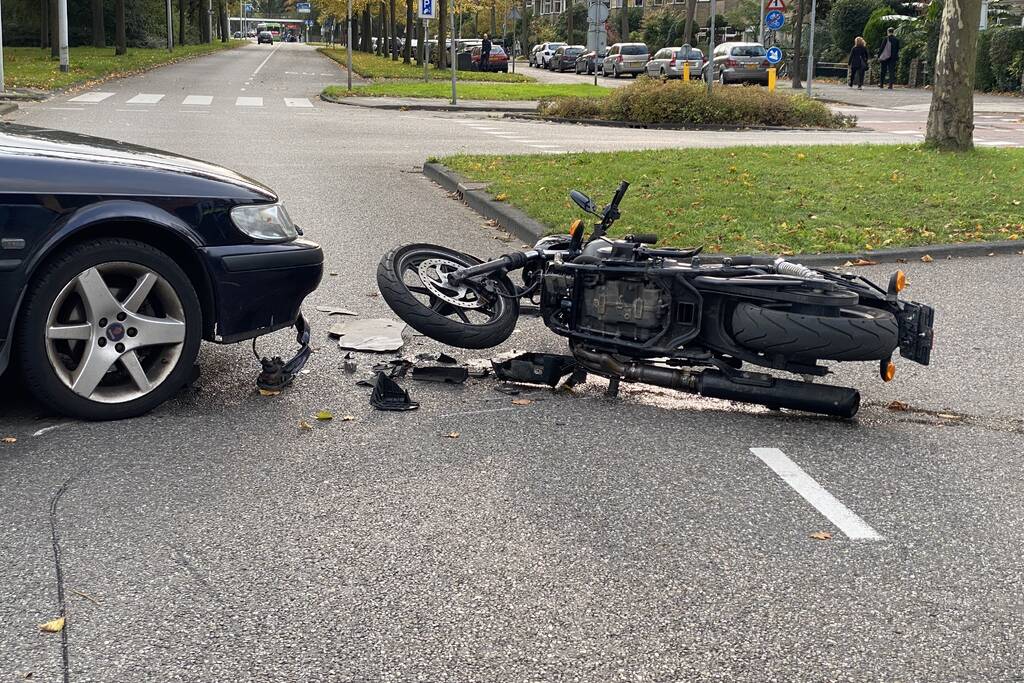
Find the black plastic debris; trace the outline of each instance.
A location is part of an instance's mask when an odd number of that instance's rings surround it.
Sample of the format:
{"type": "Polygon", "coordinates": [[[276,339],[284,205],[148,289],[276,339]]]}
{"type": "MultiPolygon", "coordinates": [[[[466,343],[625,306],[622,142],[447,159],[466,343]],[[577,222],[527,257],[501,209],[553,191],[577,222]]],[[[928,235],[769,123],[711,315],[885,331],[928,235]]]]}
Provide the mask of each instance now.
{"type": "Polygon", "coordinates": [[[391,360],[384,363],[378,363],[371,368],[374,373],[383,372],[393,379],[399,379],[405,377],[408,371],[413,365],[411,361],[400,358],[391,360]]]}
{"type": "Polygon", "coordinates": [[[417,409],[420,404],[411,400],[407,391],[403,389],[383,372],[378,372],[372,393],[369,401],[371,406],[379,410],[394,411],[405,411],[417,409]]]}
{"type": "Polygon", "coordinates": [[[294,325],[297,332],[296,340],[300,347],[299,351],[287,362],[277,355],[272,358],[260,357],[256,350],[256,338],[252,343],[254,353],[260,361],[261,369],[256,381],[257,387],[264,391],[280,391],[291,384],[295,377],[302,369],[306,363],[311,352],[310,342],[311,334],[310,329],[303,316],[299,315],[294,325]]]}
{"type": "Polygon", "coordinates": [[[417,366],[412,368],[412,379],[415,380],[451,384],[462,384],[468,379],[469,373],[467,369],[463,367],[433,366],[417,366]]]}
{"type": "Polygon", "coordinates": [[[495,391],[508,395],[512,396],[516,396],[521,393],[521,389],[513,385],[509,384],[501,384],[494,387],[495,391]]]}
{"type": "Polygon", "coordinates": [[[442,352],[436,358],[437,362],[444,364],[449,364],[453,365],[459,362],[453,357],[446,354],[442,352]]]}
{"type": "Polygon", "coordinates": [[[492,365],[497,378],[505,381],[538,384],[545,384],[552,387],[556,386],[561,378],[573,371],[577,365],[574,357],[558,354],[526,353],[503,361],[492,361],[492,365]]]}

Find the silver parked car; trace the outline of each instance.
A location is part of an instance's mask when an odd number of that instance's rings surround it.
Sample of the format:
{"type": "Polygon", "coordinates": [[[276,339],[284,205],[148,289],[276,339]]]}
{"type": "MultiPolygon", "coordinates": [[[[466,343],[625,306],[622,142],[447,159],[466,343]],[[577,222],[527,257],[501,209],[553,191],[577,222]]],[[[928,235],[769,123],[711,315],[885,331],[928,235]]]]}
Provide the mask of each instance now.
{"type": "Polygon", "coordinates": [[[631,74],[635,77],[645,72],[645,68],[649,58],[649,51],[646,45],[642,43],[616,43],[610,47],[601,67],[603,76],[612,75],[617,78],[623,74],[631,74]]]}
{"type": "Polygon", "coordinates": [[[534,57],[534,66],[547,69],[554,53],[558,48],[566,45],[566,42],[548,42],[540,45],[534,57]]]}
{"type": "Polygon", "coordinates": [[[701,50],[688,46],[663,48],[656,53],[646,65],[647,75],[655,77],[662,76],[670,78],[682,78],[685,63],[689,63],[689,76],[692,80],[701,78],[702,70],[705,60],[701,50]]]}
{"type": "Polygon", "coordinates": [[[709,66],[713,66],[714,71],[710,76],[723,84],[741,82],[753,82],[767,85],[768,79],[768,68],[771,66],[766,57],[766,50],[760,43],[728,42],[715,47],[711,65],[706,65],[704,69],[706,79],[709,66]]]}

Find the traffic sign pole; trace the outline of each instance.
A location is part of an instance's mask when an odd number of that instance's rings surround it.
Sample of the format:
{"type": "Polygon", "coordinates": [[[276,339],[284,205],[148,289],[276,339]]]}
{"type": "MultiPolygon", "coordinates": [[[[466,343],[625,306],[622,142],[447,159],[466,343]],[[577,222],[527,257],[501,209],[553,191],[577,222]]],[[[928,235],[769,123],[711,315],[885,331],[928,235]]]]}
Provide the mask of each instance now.
{"type": "Polygon", "coordinates": [[[715,37],[715,18],[717,7],[716,0],[711,0],[710,11],[710,23],[709,40],[708,59],[707,84],[708,96],[712,94],[712,86],[714,78],[714,59],[715,37]]]}
{"type": "Polygon", "coordinates": [[[816,18],[816,0],[812,0],[810,31],[808,55],[807,78],[806,93],[808,97],[812,97],[812,88],[814,65],[814,37],[816,18]]]}
{"type": "MultiPolygon", "coordinates": [[[[451,46],[450,50],[451,62],[451,80],[452,92],[451,105],[457,105],[456,80],[456,52],[455,29],[455,3],[451,2],[449,8],[451,36],[450,34],[451,46]]],[[[444,46],[439,46],[442,50],[444,46]]]]}
{"type": "Polygon", "coordinates": [[[765,3],[769,0],[760,0],[760,11],[759,32],[759,36],[758,41],[763,47],[764,43],[765,23],[765,3]]]}
{"type": "Polygon", "coordinates": [[[348,0],[347,11],[347,38],[346,42],[347,46],[347,88],[350,93],[352,90],[352,10],[352,0],[348,0]]]}
{"type": "Polygon", "coordinates": [[[428,65],[429,60],[427,56],[427,39],[429,27],[429,19],[423,19],[422,26],[422,32],[420,38],[420,44],[423,67],[423,76],[425,84],[429,82],[428,65]]]}

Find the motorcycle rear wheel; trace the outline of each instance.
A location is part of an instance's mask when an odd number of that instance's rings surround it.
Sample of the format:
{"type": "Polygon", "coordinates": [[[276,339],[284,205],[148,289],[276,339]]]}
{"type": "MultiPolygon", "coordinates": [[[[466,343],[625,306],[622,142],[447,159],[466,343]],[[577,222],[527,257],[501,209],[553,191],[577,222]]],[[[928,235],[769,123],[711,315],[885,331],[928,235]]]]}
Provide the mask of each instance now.
{"type": "Polygon", "coordinates": [[[489,293],[470,281],[454,288],[444,281],[444,275],[456,269],[481,263],[479,259],[447,248],[428,244],[413,244],[394,249],[381,259],[377,273],[378,286],[385,301],[402,320],[423,334],[448,345],[471,349],[481,349],[495,346],[506,340],[514,330],[519,316],[519,303],[513,284],[504,276],[488,281],[499,294],[489,293]]]}
{"type": "Polygon", "coordinates": [[[745,347],[771,355],[778,355],[800,360],[814,359],[821,360],[852,361],[880,360],[890,357],[899,344],[898,322],[892,313],[876,308],[858,305],[837,309],[834,316],[816,315],[794,312],[788,309],[764,307],[747,302],[740,302],[732,315],[732,329],[735,340],[745,347]]]}

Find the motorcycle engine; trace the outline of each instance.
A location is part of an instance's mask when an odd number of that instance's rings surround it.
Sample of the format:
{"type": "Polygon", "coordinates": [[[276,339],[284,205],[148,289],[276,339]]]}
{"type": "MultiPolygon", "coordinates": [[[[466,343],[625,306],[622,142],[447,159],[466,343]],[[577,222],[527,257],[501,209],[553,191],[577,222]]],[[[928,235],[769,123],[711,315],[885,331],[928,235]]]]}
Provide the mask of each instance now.
{"type": "Polygon", "coordinates": [[[542,313],[556,331],[561,327],[572,328],[574,332],[599,336],[634,343],[643,343],[662,333],[668,324],[671,296],[656,283],[638,274],[623,275],[614,273],[582,272],[576,274],[548,272],[544,277],[541,303],[542,313]],[[580,306],[573,307],[572,301],[574,284],[578,277],[580,281],[580,306]],[[576,315],[575,325],[569,326],[569,315],[576,315]]]}

